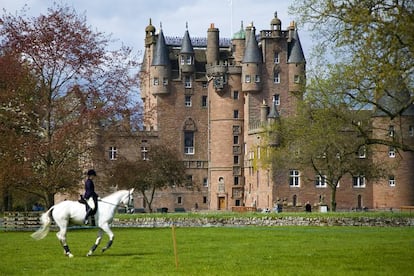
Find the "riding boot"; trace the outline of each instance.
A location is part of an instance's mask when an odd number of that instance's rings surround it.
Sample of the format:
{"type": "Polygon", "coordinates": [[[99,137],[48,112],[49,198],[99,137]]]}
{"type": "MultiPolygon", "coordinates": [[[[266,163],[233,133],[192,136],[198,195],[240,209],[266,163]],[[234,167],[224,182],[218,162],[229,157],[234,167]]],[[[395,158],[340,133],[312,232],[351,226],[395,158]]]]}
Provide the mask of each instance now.
{"type": "Polygon", "coordinates": [[[85,226],[86,225],[89,224],[89,220],[88,218],[91,214],[93,210],[94,209],[89,208],[87,211],[84,221],[85,226]]]}

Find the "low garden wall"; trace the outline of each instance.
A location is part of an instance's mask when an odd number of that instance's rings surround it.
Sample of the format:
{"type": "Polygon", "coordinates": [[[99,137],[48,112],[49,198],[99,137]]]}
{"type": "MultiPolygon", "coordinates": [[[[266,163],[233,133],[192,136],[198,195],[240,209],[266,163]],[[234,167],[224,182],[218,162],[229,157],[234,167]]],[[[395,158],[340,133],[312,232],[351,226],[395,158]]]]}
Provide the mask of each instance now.
{"type": "MultiPolygon", "coordinates": [[[[247,216],[239,217],[240,216],[220,218],[204,216],[196,217],[181,217],[173,216],[169,217],[167,213],[164,217],[135,217],[131,214],[131,218],[114,218],[113,227],[130,227],[145,228],[170,227],[173,225],[177,227],[234,227],[257,226],[368,226],[391,227],[414,227],[414,217],[364,217],[363,215],[355,217],[337,217],[327,216],[307,217],[283,215],[283,216],[272,215],[266,216],[247,216]]],[[[11,231],[34,231],[40,227],[40,223],[39,218],[42,212],[4,212],[3,223],[0,223],[0,229],[11,231]]],[[[51,228],[55,228],[53,224],[51,228]]]]}
{"type": "Polygon", "coordinates": [[[293,216],[292,217],[286,216],[281,217],[267,216],[262,217],[252,217],[216,218],[170,218],[166,217],[154,218],[143,218],[119,219],[115,218],[113,224],[114,227],[145,227],[149,228],[154,227],[170,227],[173,225],[177,227],[232,227],[255,226],[370,226],[391,227],[414,226],[414,218],[400,217],[402,218],[382,218],[360,217],[350,218],[318,217],[314,218],[293,216]]]}

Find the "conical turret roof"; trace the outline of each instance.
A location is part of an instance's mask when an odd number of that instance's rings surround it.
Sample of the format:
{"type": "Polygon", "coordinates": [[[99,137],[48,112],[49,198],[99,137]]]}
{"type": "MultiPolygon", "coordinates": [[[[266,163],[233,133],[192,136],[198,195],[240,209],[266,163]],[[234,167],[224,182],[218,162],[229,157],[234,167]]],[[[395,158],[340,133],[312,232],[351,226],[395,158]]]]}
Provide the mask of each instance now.
{"type": "Polygon", "coordinates": [[[289,53],[288,59],[288,63],[304,63],[306,62],[301,44],[299,38],[299,36],[296,28],[293,32],[292,38],[290,43],[289,44],[289,50],[288,55],[289,53]]]}
{"type": "Polygon", "coordinates": [[[262,55],[256,39],[255,30],[253,26],[250,32],[250,36],[248,39],[242,63],[262,63],[262,55]]]}
{"type": "Polygon", "coordinates": [[[161,28],[158,38],[155,49],[153,58],[152,63],[153,66],[158,66],[162,65],[164,66],[169,65],[170,61],[169,60],[168,50],[165,42],[165,38],[161,28]]]}
{"type": "Polygon", "coordinates": [[[188,30],[186,30],[183,38],[180,53],[183,54],[194,54],[194,52],[193,45],[192,45],[188,30]]]}

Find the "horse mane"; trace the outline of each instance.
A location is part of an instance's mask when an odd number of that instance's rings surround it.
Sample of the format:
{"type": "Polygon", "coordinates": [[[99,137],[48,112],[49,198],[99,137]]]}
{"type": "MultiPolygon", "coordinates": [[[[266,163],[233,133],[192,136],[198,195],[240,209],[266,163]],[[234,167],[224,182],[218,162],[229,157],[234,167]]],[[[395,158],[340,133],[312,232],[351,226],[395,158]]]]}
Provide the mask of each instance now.
{"type": "Polygon", "coordinates": [[[126,190],[119,190],[117,191],[116,191],[113,193],[106,196],[102,198],[102,200],[106,200],[107,199],[118,196],[118,194],[125,193],[125,192],[127,193],[130,191],[126,190]]]}

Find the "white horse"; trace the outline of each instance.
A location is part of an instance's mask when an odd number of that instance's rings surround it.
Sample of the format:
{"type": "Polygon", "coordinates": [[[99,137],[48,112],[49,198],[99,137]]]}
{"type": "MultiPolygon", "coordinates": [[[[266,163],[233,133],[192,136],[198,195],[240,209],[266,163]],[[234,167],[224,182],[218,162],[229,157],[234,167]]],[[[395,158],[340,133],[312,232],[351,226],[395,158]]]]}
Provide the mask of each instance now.
{"type": "MultiPolygon", "coordinates": [[[[66,235],[68,224],[83,224],[85,219],[86,211],[85,205],[80,203],[77,201],[63,201],[53,206],[49,210],[42,214],[40,218],[42,225],[36,232],[31,235],[34,239],[39,240],[47,236],[51,224],[50,213],[60,230],[56,235],[64,249],[64,254],[71,258],[73,256],[66,241],[66,235]]],[[[96,225],[99,227],[98,234],[96,241],[87,254],[87,256],[92,255],[102,239],[103,232],[107,233],[109,240],[106,246],[102,250],[102,252],[110,248],[113,242],[114,235],[110,228],[116,210],[118,206],[124,206],[127,208],[133,205],[133,193],[134,189],[129,190],[120,190],[108,196],[98,200],[98,208],[95,217],[96,225]]]]}

